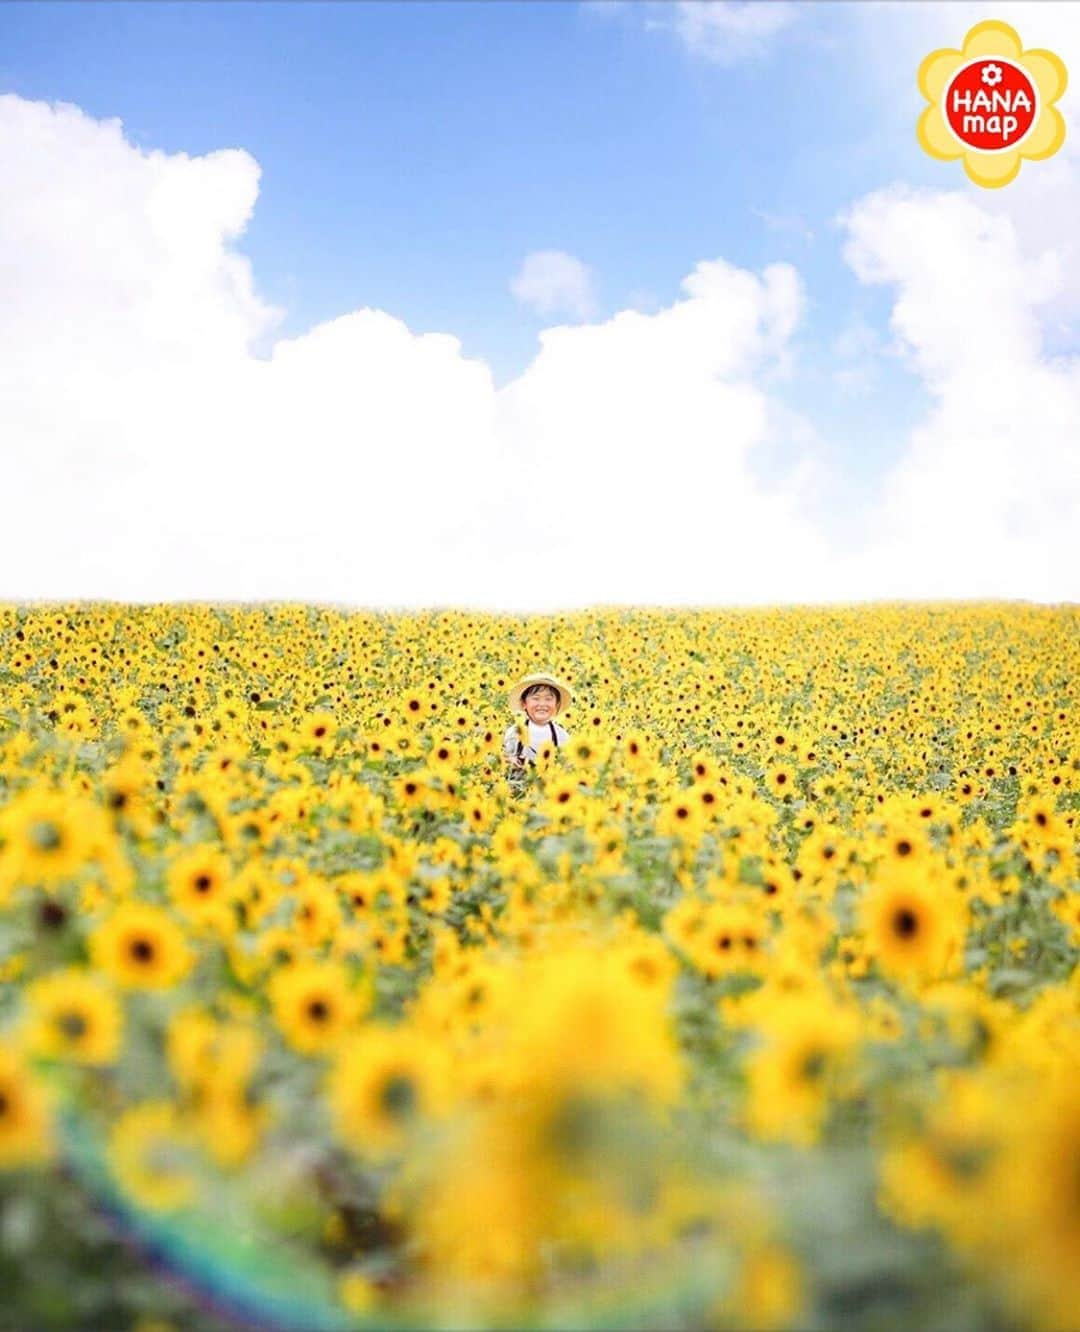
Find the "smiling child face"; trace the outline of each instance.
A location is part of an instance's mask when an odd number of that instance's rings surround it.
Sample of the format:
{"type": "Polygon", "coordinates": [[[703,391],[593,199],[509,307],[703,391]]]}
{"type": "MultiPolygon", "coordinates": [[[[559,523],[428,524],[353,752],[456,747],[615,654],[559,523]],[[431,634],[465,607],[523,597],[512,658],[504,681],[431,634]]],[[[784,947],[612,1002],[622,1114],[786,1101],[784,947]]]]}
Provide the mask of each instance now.
{"type": "Polygon", "coordinates": [[[554,690],[548,686],[544,685],[531,690],[522,701],[525,710],[530,720],[539,725],[547,724],[554,717],[558,702],[558,696],[554,690]]]}

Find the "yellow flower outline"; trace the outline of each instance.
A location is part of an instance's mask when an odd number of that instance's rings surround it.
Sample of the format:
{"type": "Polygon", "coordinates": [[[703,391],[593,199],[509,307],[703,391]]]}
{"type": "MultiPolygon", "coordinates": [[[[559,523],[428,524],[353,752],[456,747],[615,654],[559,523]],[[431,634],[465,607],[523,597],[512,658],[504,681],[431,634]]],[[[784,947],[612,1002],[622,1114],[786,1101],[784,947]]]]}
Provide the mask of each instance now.
{"type": "Polygon", "coordinates": [[[1024,50],[1018,32],[1001,20],[986,20],[969,29],[962,49],[939,48],[922,60],[917,77],[919,90],[930,105],[922,112],[916,129],[920,145],[931,156],[948,162],[960,157],[969,180],[985,188],[999,188],[1011,182],[1019,172],[1022,159],[1043,160],[1053,155],[1064,144],[1066,123],[1054,104],[1063,94],[1067,85],[1067,71],[1062,59],[1046,49],[1024,50]],[[1038,91],[1038,112],[1035,122],[1021,144],[1009,151],[986,152],[964,146],[953,135],[947,125],[941,103],[947,85],[958,68],[974,59],[994,57],[1010,61],[1024,69],[1038,91]]]}

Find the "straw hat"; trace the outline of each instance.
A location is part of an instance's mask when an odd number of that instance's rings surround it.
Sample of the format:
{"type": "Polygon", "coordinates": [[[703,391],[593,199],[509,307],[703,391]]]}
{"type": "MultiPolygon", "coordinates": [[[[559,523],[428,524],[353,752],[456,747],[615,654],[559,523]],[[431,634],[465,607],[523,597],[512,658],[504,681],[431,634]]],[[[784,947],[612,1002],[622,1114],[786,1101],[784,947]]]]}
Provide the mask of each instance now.
{"type": "Polygon", "coordinates": [[[571,692],[566,684],[551,674],[541,672],[526,675],[510,688],[508,695],[510,706],[513,710],[523,711],[522,694],[531,686],[537,684],[546,684],[556,691],[558,700],[555,710],[555,716],[567,707],[571,700],[571,692]]]}

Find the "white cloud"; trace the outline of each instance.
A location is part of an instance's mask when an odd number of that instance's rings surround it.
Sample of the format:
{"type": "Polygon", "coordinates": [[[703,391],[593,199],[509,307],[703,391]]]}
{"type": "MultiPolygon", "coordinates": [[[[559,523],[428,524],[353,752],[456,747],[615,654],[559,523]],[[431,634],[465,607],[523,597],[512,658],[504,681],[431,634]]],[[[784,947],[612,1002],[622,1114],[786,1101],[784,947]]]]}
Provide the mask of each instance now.
{"type": "MultiPolygon", "coordinates": [[[[1065,146],[1051,161],[1023,163],[1018,179],[1002,190],[984,190],[966,181],[959,163],[934,163],[940,191],[913,191],[900,185],[874,194],[849,211],[850,257],[862,281],[887,285],[895,291],[892,332],[932,395],[933,409],[912,436],[866,520],[878,538],[861,563],[863,583],[885,592],[928,587],[947,595],[974,593],[1078,599],[1080,557],[1080,460],[1074,426],[1080,418],[1080,363],[1076,333],[1080,311],[1080,141],[1075,132],[1080,114],[1080,88],[1074,79],[1059,103],[1068,128],[1065,146]]],[[[898,157],[911,141],[920,100],[911,94],[922,57],[939,46],[960,47],[969,28],[988,16],[981,3],[939,4],[883,3],[841,7],[851,22],[852,68],[873,87],[880,116],[865,127],[882,160],[898,157]]],[[[1080,6],[1005,0],[992,14],[1014,26],[1025,46],[1053,49],[1073,72],[1080,66],[1080,6]]]]}
{"type": "Polygon", "coordinates": [[[596,310],[590,271],[584,263],[568,253],[557,250],[542,250],[529,253],[510,284],[510,289],[519,302],[542,316],[568,314],[581,319],[587,318],[596,310]]]}
{"type": "MultiPolygon", "coordinates": [[[[1067,124],[1065,145],[1050,161],[1024,161],[1017,179],[1005,188],[990,191],[968,183],[959,161],[932,164],[941,189],[958,190],[977,200],[983,211],[1012,219],[1020,247],[1033,252],[1056,251],[1061,269],[1059,286],[1045,314],[1050,321],[1069,322],[1080,310],[1080,180],[1080,52],[1080,5],[1041,0],[1004,0],[992,10],[992,16],[1013,25],[1026,48],[1050,48],[1062,58],[1072,78],[1058,105],[1067,124]]],[[[883,162],[898,154],[897,144],[912,145],[916,121],[924,102],[914,90],[917,68],[924,57],[938,47],[960,47],[968,30],[989,15],[981,0],[950,4],[874,3],[840,6],[849,18],[853,76],[864,79],[873,87],[878,122],[868,121],[865,130],[883,162]]]]}
{"type": "Polygon", "coordinates": [[[768,494],[754,476],[754,454],[770,437],[775,413],[759,379],[785,349],[802,311],[803,295],[796,273],[787,265],[772,265],[759,277],[719,261],[701,263],[682,283],[684,298],[653,316],[625,310],[601,325],[546,330],[536,362],[499,395],[499,432],[511,484],[506,503],[513,506],[524,550],[532,552],[529,576],[588,601],[728,602],[809,597],[823,576],[824,545],[804,516],[813,468],[791,469],[768,494]]]}
{"type": "Polygon", "coordinates": [[[287,597],[387,605],[460,603],[515,606],[637,600],[757,600],[813,593],[813,553],[821,544],[800,515],[811,472],[804,460],[764,487],[754,474],[755,454],[779,428],[760,380],[783,356],[803,303],[795,271],[780,265],[755,276],[719,261],[698,264],[675,302],[649,316],[628,310],[601,324],[546,329],[534,364],[499,393],[486,363],[465,358],[455,337],[415,334],[385,311],[356,309],[294,338],[271,340],[281,314],[260,301],[248,262],[234,247],[255,205],[259,168],[248,154],[234,150],[199,158],[143,152],[125,141],[119,121],[96,122],[77,109],[0,97],[0,251],[16,260],[0,267],[0,431],[9,504],[0,531],[0,596],[162,599],[287,597]]]}
{"type": "Polygon", "coordinates": [[[862,282],[892,284],[897,291],[890,324],[932,397],[933,409],[912,435],[900,460],[885,478],[869,524],[875,536],[862,558],[863,585],[878,594],[905,595],[1076,597],[1080,523],[1080,455],[1076,447],[1076,424],[1080,419],[1080,358],[1047,358],[1043,346],[1044,311],[1057,299],[1063,279],[1057,254],[1025,248],[1010,217],[992,214],[964,194],[915,191],[897,185],[861,200],[844,218],[850,236],[846,255],[862,282]]]}
{"type": "Polygon", "coordinates": [[[259,165],[238,149],[197,158],[144,152],[126,142],[119,122],[0,96],[0,253],[12,260],[0,266],[0,439],[8,503],[0,530],[0,597],[300,599],[374,605],[462,604],[529,608],[604,602],[685,604],[825,600],[856,596],[1013,595],[1048,598],[1070,594],[1068,548],[1080,521],[1071,424],[1080,418],[1075,364],[1047,360],[1042,328],[1066,280],[1055,254],[1027,244],[1015,223],[962,196],[890,190],[865,199],[848,214],[849,258],[861,280],[896,291],[892,331],[933,395],[934,407],[869,511],[872,543],[847,559],[821,506],[830,492],[813,426],[774,398],[806,300],[796,270],[780,263],[753,274],[717,259],[697,264],[676,300],[652,313],[625,309],[604,322],[545,328],[534,363],[502,390],[450,334],[417,335],[386,311],[353,309],[294,338],[273,338],[282,314],[260,300],[248,261],[235,249],[256,204],[259,165]]]}
{"type": "Polygon", "coordinates": [[[687,49],[696,55],[724,67],[762,55],[779,32],[793,24],[798,15],[798,6],[780,0],[678,0],[674,5],[665,3],[658,8],[663,17],[648,20],[650,26],[672,28],[687,49]]]}

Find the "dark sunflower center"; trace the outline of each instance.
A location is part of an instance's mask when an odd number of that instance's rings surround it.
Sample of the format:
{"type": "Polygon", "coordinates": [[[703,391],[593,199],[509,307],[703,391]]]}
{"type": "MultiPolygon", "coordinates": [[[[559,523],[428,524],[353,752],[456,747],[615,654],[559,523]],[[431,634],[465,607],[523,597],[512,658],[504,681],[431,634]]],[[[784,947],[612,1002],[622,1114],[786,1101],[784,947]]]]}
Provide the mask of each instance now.
{"type": "Polygon", "coordinates": [[[307,1010],[308,1015],[314,1022],[323,1022],[329,1017],[329,1009],[327,1004],[322,999],[315,999],[308,1003],[307,1010]]]}
{"type": "Polygon", "coordinates": [[[133,941],[130,946],[130,954],[137,961],[141,963],[148,963],[153,959],[154,953],[154,948],[151,942],[142,938],[133,941]]]}
{"type": "Polygon", "coordinates": [[[70,1011],[62,1013],[57,1016],[56,1022],[63,1035],[69,1040],[76,1041],[83,1037],[89,1028],[84,1016],[78,1012],[70,1011]]]}
{"type": "Polygon", "coordinates": [[[911,938],[918,932],[919,923],[916,914],[908,908],[902,908],[895,913],[893,920],[893,930],[900,938],[911,938]]]}
{"type": "Polygon", "coordinates": [[[57,929],[64,924],[67,918],[67,912],[63,905],[54,901],[47,901],[39,908],[39,919],[42,925],[49,929],[57,929]]]}
{"type": "Polygon", "coordinates": [[[31,826],[30,835],[33,842],[40,850],[48,852],[59,850],[63,843],[62,831],[51,821],[38,821],[31,826]]]}
{"type": "Polygon", "coordinates": [[[416,1090],[412,1079],[405,1075],[395,1074],[389,1078],[382,1088],[380,1099],[382,1109],[392,1118],[399,1119],[408,1117],[416,1109],[416,1090]]]}

